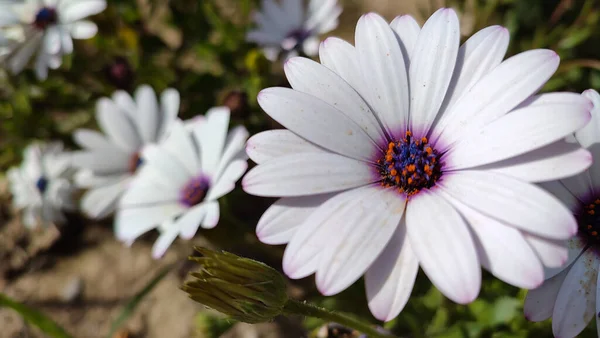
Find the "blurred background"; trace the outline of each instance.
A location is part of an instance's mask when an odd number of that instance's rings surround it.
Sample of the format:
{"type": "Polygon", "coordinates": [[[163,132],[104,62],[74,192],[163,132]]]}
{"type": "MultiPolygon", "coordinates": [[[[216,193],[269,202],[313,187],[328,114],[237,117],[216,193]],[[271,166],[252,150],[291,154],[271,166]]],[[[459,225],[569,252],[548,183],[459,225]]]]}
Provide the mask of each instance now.
{"type": "MultiPolygon", "coordinates": [[[[20,162],[22,149],[33,140],[61,140],[74,150],[71,132],[78,127],[95,127],[94,114],[95,101],[120,89],[131,91],[141,84],[150,84],[158,93],[169,86],[178,89],[182,97],[180,117],[191,118],[216,105],[228,105],[232,111],[232,124],[245,124],[252,134],[277,126],[259,108],[255,99],[258,91],[268,86],[287,86],[280,64],[268,62],[256,47],[245,42],[245,33],[250,25],[249,14],[259,4],[249,0],[108,0],[108,9],[93,18],[99,27],[99,34],[90,40],[76,41],[74,54],[65,57],[64,67],[50,73],[48,80],[39,83],[31,70],[14,77],[0,69],[0,292],[46,313],[75,337],[161,337],[306,337],[354,337],[353,333],[311,319],[281,318],[272,323],[254,325],[238,324],[204,308],[188,299],[178,288],[193,265],[185,262],[194,244],[223,249],[257,259],[279,269],[284,246],[263,246],[253,234],[256,221],[272,200],[245,195],[239,188],[221,200],[221,222],[214,230],[200,231],[193,241],[177,240],[162,260],[151,259],[150,250],[157,233],[149,233],[128,248],[114,240],[111,220],[91,221],[72,213],[64,226],[33,230],[24,229],[12,208],[4,172],[20,162]],[[147,287],[158,275],[161,280],[147,287]]],[[[340,0],[344,8],[338,29],[330,33],[352,42],[356,21],[364,12],[375,11],[390,20],[400,14],[411,14],[421,23],[439,7],[451,6],[459,13],[463,41],[479,29],[494,24],[504,25],[512,32],[508,56],[533,48],[551,48],[561,55],[561,67],[543,90],[564,90],[580,92],[588,88],[600,89],[600,0],[340,0]]],[[[525,291],[511,287],[485,274],[480,298],[468,306],[459,306],[446,299],[420,274],[408,305],[398,318],[384,326],[402,337],[551,337],[550,322],[529,323],[521,315],[525,291]]],[[[360,282],[335,297],[321,297],[315,288],[313,277],[289,282],[289,292],[294,298],[310,300],[326,307],[350,312],[376,323],[367,308],[364,285],[360,282]]],[[[0,308],[0,337],[44,337],[41,333],[28,325],[13,311],[0,308]]],[[[596,337],[594,323],[581,336],[596,337]]]]}

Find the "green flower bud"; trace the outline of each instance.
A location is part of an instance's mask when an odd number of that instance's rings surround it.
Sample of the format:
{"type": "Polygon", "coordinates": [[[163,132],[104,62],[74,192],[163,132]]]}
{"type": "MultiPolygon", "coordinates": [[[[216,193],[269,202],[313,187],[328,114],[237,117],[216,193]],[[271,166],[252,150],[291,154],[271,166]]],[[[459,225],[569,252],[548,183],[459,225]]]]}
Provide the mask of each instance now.
{"type": "Polygon", "coordinates": [[[189,259],[197,262],[202,266],[200,271],[191,273],[193,279],[185,283],[182,288],[194,300],[206,306],[228,315],[234,319],[248,323],[258,323],[268,321],[281,314],[288,299],[285,280],[281,274],[272,268],[260,262],[238,256],[224,251],[218,252],[203,248],[194,248],[204,256],[198,257],[189,257],[189,259]]]}

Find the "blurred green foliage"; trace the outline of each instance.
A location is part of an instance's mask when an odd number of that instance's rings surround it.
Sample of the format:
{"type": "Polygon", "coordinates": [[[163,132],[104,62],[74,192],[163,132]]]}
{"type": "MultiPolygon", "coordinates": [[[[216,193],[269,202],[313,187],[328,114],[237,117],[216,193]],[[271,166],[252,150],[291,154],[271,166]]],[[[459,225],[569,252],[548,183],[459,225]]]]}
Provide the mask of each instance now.
{"type": "MultiPolygon", "coordinates": [[[[23,147],[33,139],[60,139],[72,146],[71,132],[78,127],[94,127],[94,104],[99,97],[111,95],[118,88],[131,91],[141,84],[148,83],[158,92],[168,87],[176,88],[181,94],[181,118],[187,118],[203,113],[212,106],[226,103],[233,108],[233,124],[245,124],[251,133],[273,127],[273,122],[257,107],[256,94],[263,88],[276,85],[287,85],[279,64],[270,64],[256,47],[244,42],[245,33],[250,24],[249,14],[259,1],[243,0],[109,0],[108,10],[92,19],[99,25],[99,34],[91,40],[77,41],[74,54],[66,57],[63,67],[51,72],[47,81],[39,82],[30,70],[13,77],[0,69],[0,172],[17,163],[23,147]]],[[[531,48],[549,48],[558,52],[562,60],[560,68],[543,90],[566,90],[580,92],[588,88],[600,89],[600,2],[596,0],[449,0],[445,3],[460,11],[464,39],[482,27],[494,24],[505,25],[511,32],[509,55],[531,48]]],[[[529,324],[522,315],[522,307],[525,291],[519,291],[485,273],[480,298],[468,306],[457,305],[446,299],[434,288],[424,275],[420,274],[408,305],[399,317],[384,326],[401,336],[424,337],[551,337],[550,321],[529,324]]],[[[252,234],[256,221],[270,201],[246,195],[237,189],[225,199],[222,225],[205,235],[224,249],[251,245],[253,249],[231,250],[278,267],[281,261],[281,247],[272,247],[260,244],[252,234]],[[230,235],[232,229],[241,235],[234,241],[230,235]]],[[[315,289],[313,278],[291,282],[302,289],[304,297],[325,307],[354,313],[375,323],[366,306],[364,287],[361,281],[335,297],[321,297],[315,289]]],[[[231,322],[207,324],[204,317],[198,320],[220,332],[231,322]]],[[[581,336],[592,337],[596,334],[593,322],[581,336]]],[[[306,327],[314,330],[322,323],[307,318],[306,327]]],[[[389,17],[404,13],[381,13],[389,17]]]]}

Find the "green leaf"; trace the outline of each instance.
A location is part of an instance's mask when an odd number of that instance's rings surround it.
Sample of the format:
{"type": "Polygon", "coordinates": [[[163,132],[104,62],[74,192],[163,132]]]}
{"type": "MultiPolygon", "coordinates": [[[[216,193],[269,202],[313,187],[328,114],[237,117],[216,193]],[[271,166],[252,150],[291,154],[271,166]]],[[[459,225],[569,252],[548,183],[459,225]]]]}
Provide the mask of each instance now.
{"type": "Polygon", "coordinates": [[[111,327],[110,333],[106,336],[109,338],[112,337],[115,333],[126,320],[132,315],[139,304],[150,292],[168,273],[174,265],[169,265],[164,268],[139,292],[129,301],[123,309],[121,313],[113,323],[111,327]]]}
{"type": "Polygon", "coordinates": [[[65,330],[52,320],[42,313],[36,310],[17,302],[2,294],[0,294],[0,307],[7,307],[12,309],[19,313],[27,322],[34,325],[47,335],[53,338],[72,338],[65,330]]]}

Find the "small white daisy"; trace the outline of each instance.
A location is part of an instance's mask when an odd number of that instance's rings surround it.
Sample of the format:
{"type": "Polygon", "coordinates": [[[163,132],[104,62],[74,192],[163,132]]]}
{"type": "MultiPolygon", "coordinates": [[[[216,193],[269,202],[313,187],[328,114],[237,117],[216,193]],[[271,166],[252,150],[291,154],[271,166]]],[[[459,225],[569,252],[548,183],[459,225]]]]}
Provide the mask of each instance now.
{"type": "MultiPolygon", "coordinates": [[[[569,256],[566,266],[546,271],[546,280],[542,286],[529,292],[525,301],[524,311],[527,318],[532,321],[541,321],[552,317],[552,326],[555,337],[568,338],[577,336],[588,324],[595,317],[600,337],[600,310],[598,272],[600,265],[600,163],[596,160],[588,170],[574,177],[553,182],[546,182],[541,185],[562,200],[572,211],[578,222],[578,235],[568,242],[569,256]]],[[[595,90],[587,90],[582,95],[592,100],[594,104],[591,122],[575,133],[575,141],[588,149],[596,159],[600,158],[600,96],[595,90]]]]}
{"type": "Polygon", "coordinates": [[[120,201],[115,220],[115,231],[118,239],[130,244],[138,237],[149,230],[157,228],[161,233],[151,252],[154,258],[160,258],[177,236],[190,240],[195,234],[199,226],[206,229],[215,227],[219,219],[219,204],[217,200],[234,189],[235,183],[243,174],[248,167],[244,147],[248,133],[242,125],[227,133],[230,115],[229,109],[225,107],[217,107],[208,111],[205,119],[195,119],[193,128],[178,120],[173,125],[168,137],[157,145],[146,146],[143,151],[144,165],[132,180],[131,185],[120,201]]]}
{"type": "Polygon", "coordinates": [[[567,249],[553,244],[568,238],[578,230],[575,218],[559,200],[533,183],[572,176],[585,170],[592,162],[588,150],[563,142],[565,136],[584,126],[590,119],[591,102],[580,95],[567,93],[535,94],[559,67],[559,56],[551,50],[530,50],[503,61],[510,35],[506,29],[496,25],[479,31],[459,47],[459,21],[452,9],[439,9],[421,28],[411,16],[397,17],[390,25],[377,14],[362,15],[355,30],[356,48],[343,40],[330,37],[320,45],[321,64],[305,58],[290,58],[284,68],[292,88],[268,88],[259,93],[258,101],[263,110],[288,130],[272,130],[255,135],[248,141],[247,153],[258,165],[246,174],[242,182],[245,191],[258,196],[283,197],[267,210],[257,225],[257,235],[265,244],[288,244],[283,259],[283,269],[290,278],[303,278],[315,272],[318,289],[325,295],[337,294],[365,275],[370,310],[379,319],[389,321],[399,313],[409,298],[419,266],[442,293],[457,303],[469,303],[477,297],[481,282],[480,265],[503,281],[524,288],[535,288],[543,282],[543,264],[556,267],[566,261],[567,249]]]}
{"type": "Polygon", "coordinates": [[[57,142],[49,144],[32,144],[25,149],[22,164],[18,167],[9,169],[7,174],[13,198],[14,205],[18,210],[22,211],[23,223],[30,228],[51,223],[60,224],[66,220],[62,210],[74,210],[76,206],[73,200],[74,189],[70,182],[71,174],[69,158],[63,151],[62,143],[57,142]]]}
{"type": "Polygon", "coordinates": [[[73,39],[87,39],[93,37],[97,31],[97,27],[93,22],[81,19],[102,12],[106,7],[106,0],[26,0],[21,2],[8,2],[0,3],[0,29],[11,30],[20,29],[22,37],[14,40],[10,45],[10,53],[4,57],[6,65],[14,74],[19,73],[27,64],[35,52],[39,49],[35,63],[35,71],[39,79],[46,79],[49,67],[55,70],[62,64],[62,55],[73,53],[73,39]]]}
{"type": "Polygon", "coordinates": [[[74,140],[84,150],[73,153],[73,166],[80,168],[75,178],[77,185],[84,188],[89,188],[81,200],[81,207],[88,216],[94,218],[104,218],[115,210],[118,200],[127,187],[131,177],[141,163],[140,152],[144,146],[160,141],[167,133],[171,125],[178,115],[180,99],[179,94],[176,89],[167,89],[161,95],[159,103],[153,89],[145,84],[137,89],[133,98],[127,93],[123,91],[116,91],[111,98],[102,98],[97,102],[96,113],[96,119],[102,132],[86,129],[79,129],[74,132],[74,140]]]}
{"type": "Polygon", "coordinates": [[[334,30],[338,25],[338,18],[343,10],[336,0],[310,0],[306,7],[303,0],[281,0],[280,4],[273,0],[263,0],[260,12],[254,12],[254,18],[257,28],[247,33],[247,41],[256,43],[262,47],[265,55],[270,61],[275,61],[281,52],[285,53],[285,57],[296,56],[300,52],[313,57],[318,53],[319,40],[318,36],[334,30]]]}

